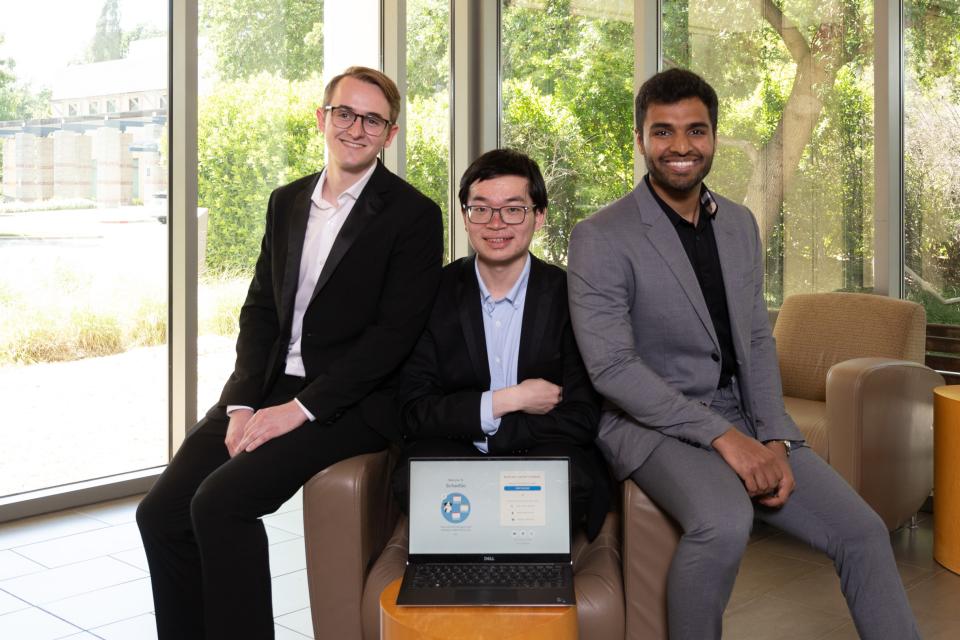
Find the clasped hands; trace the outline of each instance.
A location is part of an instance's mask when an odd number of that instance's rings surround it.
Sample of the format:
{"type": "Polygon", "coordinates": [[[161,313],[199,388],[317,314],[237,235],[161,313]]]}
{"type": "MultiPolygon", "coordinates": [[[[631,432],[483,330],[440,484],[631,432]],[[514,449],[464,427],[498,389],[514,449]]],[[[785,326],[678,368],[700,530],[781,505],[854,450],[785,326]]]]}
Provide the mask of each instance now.
{"type": "Polygon", "coordinates": [[[712,441],[712,446],[741,479],[749,495],[762,505],[773,508],[781,507],[787,500],[795,487],[795,480],[787,458],[785,444],[780,441],[772,441],[764,444],[743,434],[733,426],[724,433],[712,441]]]}
{"type": "Polygon", "coordinates": [[[225,443],[231,459],[242,451],[250,452],[272,439],[289,432],[303,424],[308,418],[296,403],[292,400],[284,404],[260,409],[255,412],[248,409],[237,409],[230,413],[225,443]]]}
{"type": "Polygon", "coordinates": [[[532,414],[543,415],[551,412],[562,399],[562,391],[561,387],[541,378],[529,378],[516,385],[493,391],[493,415],[497,418],[512,412],[522,412],[532,414]]]}

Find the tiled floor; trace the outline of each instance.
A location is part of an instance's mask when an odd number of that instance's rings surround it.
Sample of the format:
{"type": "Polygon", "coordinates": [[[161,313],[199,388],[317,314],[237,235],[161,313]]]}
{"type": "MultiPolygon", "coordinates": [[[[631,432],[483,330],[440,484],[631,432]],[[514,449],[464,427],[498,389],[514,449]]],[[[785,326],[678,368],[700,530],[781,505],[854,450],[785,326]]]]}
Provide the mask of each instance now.
{"type": "MultiPolygon", "coordinates": [[[[154,640],[156,635],[148,570],[135,520],[135,512],[140,496],[0,525],[0,640],[50,640],[64,638],[80,640],[154,640]]],[[[269,539],[276,640],[304,640],[313,637],[306,582],[301,499],[299,493],[274,514],[264,518],[269,539]]]]}
{"type": "MultiPolygon", "coordinates": [[[[146,562],[134,521],[137,497],[0,525],[0,640],[51,640],[55,639],[150,640],[156,637],[146,562]]],[[[829,559],[773,529],[759,529],[752,537],[725,618],[725,640],[848,640],[857,638],[829,559]]],[[[924,639],[930,640],[960,639],[960,577],[943,569],[932,560],[932,518],[926,514],[917,529],[894,532],[892,540],[900,571],[924,639]]],[[[301,504],[299,493],[275,514],[265,518],[269,538],[277,640],[300,640],[313,637],[306,583],[301,504]]]]}

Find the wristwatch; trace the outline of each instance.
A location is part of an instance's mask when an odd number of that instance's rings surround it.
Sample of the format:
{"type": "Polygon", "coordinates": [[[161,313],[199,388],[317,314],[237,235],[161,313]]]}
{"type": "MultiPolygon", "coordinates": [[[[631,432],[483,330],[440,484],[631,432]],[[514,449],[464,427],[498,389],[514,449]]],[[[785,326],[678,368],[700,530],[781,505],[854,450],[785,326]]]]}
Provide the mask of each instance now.
{"type": "Polygon", "coordinates": [[[789,458],[791,454],[792,449],[792,445],[791,441],[787,440],[782,440],[783,445],[784,444],[786,456],[789,458]]]}

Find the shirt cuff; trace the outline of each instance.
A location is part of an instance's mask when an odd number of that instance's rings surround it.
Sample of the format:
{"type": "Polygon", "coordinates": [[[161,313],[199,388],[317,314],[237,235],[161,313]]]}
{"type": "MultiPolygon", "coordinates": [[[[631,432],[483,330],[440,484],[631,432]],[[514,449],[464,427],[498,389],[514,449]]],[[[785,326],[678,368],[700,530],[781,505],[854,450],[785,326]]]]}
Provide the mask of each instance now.
{"type": "Polygon", "coordinates": [[[250,410],[252,413],[254,410],[252,407],[244,405],[228,405],[226,408],[226,415],[230,417],[231,413],[237,410],[244,409],[250,410]]]}
{"type": "Polygon", "coordinates": [[[297,398],[293,398],[294,401],[310,422],[315,421],[315,417],[297,398]]]}
{"type": "Polygon", "coordinates": [[[487,436],[492,436],[496,434],[500,425],[500,418],[494,418],[492,402],[493,391],[486,391],[481,395],[480,408],[480,420],[481,428],[487,436]]]}

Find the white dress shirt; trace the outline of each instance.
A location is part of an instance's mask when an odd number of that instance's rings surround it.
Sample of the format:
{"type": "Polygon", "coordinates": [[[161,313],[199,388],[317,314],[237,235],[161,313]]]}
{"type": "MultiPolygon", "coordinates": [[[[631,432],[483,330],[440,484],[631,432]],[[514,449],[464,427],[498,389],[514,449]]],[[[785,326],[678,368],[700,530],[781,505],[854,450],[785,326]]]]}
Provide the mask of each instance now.
{"type": "MultiPolygon", "coordinates": [[[[305,372],[301,351],[303,320],[321,272],[328,258],[335,240],[360,195],[377,167],[375,162],[361,178],[338,196],[336,203],[328,203],[322,196],[328,170],[324,169],[311,196],[311,205],[305,235],[298,277],[290,340],[286,359],[285,374],[304,378],[305,372]]],[[[296,403],[311,422],[315,417],[294,397],[296,403]]],[[[231,405],[227,407],[228,416],[236,408],[253,408],[243,405],[231,405]]]]}

